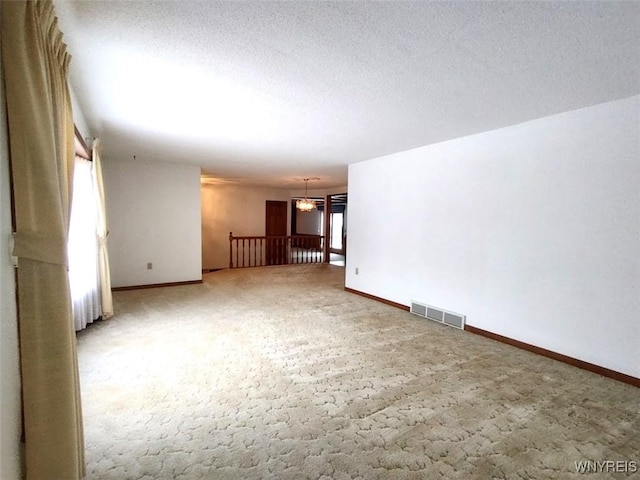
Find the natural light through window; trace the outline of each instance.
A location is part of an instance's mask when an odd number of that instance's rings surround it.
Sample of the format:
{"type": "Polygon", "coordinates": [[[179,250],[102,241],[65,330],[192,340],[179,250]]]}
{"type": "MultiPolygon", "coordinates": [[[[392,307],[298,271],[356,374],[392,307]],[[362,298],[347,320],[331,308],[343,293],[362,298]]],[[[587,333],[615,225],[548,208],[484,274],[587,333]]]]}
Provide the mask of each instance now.
{"type": "Polygon", "coordinates": [[[330,247],[333,249],[342,250],[343,234],[343,213],[340,212],[336,213],[331,213],[331,240],[330,247]]]}
{"type": "Polygon", "coordinates": [[[69,268],[69,280],[73,306],[74,321],[76,330],[80,330],[101,315],[100,309],[97,238],[96,233],[97,208],[91,161],[76,157],[74,172],[73,191],[68,244],[69,268]]]}

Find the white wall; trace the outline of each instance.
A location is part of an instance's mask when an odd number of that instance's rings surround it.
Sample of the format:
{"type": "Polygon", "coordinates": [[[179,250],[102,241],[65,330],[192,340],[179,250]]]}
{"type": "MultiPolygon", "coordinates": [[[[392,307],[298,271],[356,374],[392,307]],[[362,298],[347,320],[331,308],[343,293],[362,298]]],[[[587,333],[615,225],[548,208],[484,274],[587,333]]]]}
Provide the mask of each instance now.
{"type": "Polygon", "coordinates": [[[102,161],[110,235],[108,239],[112,286],[118,287],[201,280],[201,227],[200,204],[200,171],[198,167],[138,160],[117,161],[107,158],[102,161]],[[152,271],[147,269],[147,263],[153,263],[152,271]]]}
{"type": "Polygon", "coordinates": [[[210,269],[229,268],[229,232],[233,232],[234,236],[263,236],[265,232],[265,204],[266,200],[283,201],[288,202],[287,232],[290,233],[290,192],[286,190],[268,188],[204,183],[202,187],[202,237],[203,269],[210,269]]]}
{"type": "Polygon", "coordinates": [[[84,114],[77,99],[74,88],[70,85],[69,90],[71,99],[73,115],[74,123],[83,137],[89,148],[92,148],[92,142],[86,141],[87,137],[91,137],[91,132],[88,123],[84,114]]]}
{"type": "Polygon", "coordinates": [[[11,262],[9,240],[12,231],[11,220],[8,143],[7,133],[6,112],[2,73],[0,68],[0,260],[0,422],[0,478],[10,480],[22,478],[22,466],[20,449],[21,423],[20,379],[16,307],[15,296],[14,269],[11,262]]]}
{"type": "Polygon", "coordinates": [[[467,315],[470,325],[640,378],[640,165],[639,126],[640,97],[636,96],[481,134],[408,151],[357,164],[349,167],[349,250],[346,286],[406,305],[413,299],[467,315]]]}

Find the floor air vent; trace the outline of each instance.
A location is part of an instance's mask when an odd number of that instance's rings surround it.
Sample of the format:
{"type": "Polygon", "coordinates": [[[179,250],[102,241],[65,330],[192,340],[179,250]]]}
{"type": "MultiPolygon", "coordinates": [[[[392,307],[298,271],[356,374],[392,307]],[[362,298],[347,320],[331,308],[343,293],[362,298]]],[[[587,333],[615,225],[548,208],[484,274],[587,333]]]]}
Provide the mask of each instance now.
{"type": "Polygon", "coordinates": [[[413,301],[411,301],[410,313],[420,316],[460,329],[464,329],[466,316],[422,303],[413,301]]]}

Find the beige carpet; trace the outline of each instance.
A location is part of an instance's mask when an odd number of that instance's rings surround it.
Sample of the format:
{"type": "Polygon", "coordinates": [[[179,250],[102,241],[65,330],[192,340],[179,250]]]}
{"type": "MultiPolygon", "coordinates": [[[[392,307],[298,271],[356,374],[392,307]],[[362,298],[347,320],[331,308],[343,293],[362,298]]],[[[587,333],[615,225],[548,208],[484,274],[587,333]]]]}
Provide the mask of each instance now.
{"type": "Polygon", "coordinates": [[[88,479],[344,479],[489,479],[640,478],[631,462],[640,462],[640,389],[409,314],[343,291],[344,268],[326,265],[304,265],[221,271],[205,275],[205,284],[115,293],[116,318],[94,324],[78,336],[86,442],[88,479]],[[628,472],[577,474],[576,461],[622,461],[628,472]]]}

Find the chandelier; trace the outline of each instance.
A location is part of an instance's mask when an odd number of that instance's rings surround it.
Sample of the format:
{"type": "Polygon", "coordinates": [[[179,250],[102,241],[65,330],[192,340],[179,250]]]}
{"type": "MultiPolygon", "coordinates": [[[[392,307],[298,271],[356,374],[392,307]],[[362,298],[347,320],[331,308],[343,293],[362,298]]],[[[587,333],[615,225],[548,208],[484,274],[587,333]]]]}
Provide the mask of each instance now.
{"type": "Polygon", "coordinates": [[[304,179],[305,185],[305,198],[296,201],[296,208],[303,212],[308,212],[316,208],[316,202],[309,199],[307,194],[308,190],[308,184],[309,178],[304,179]]]}

